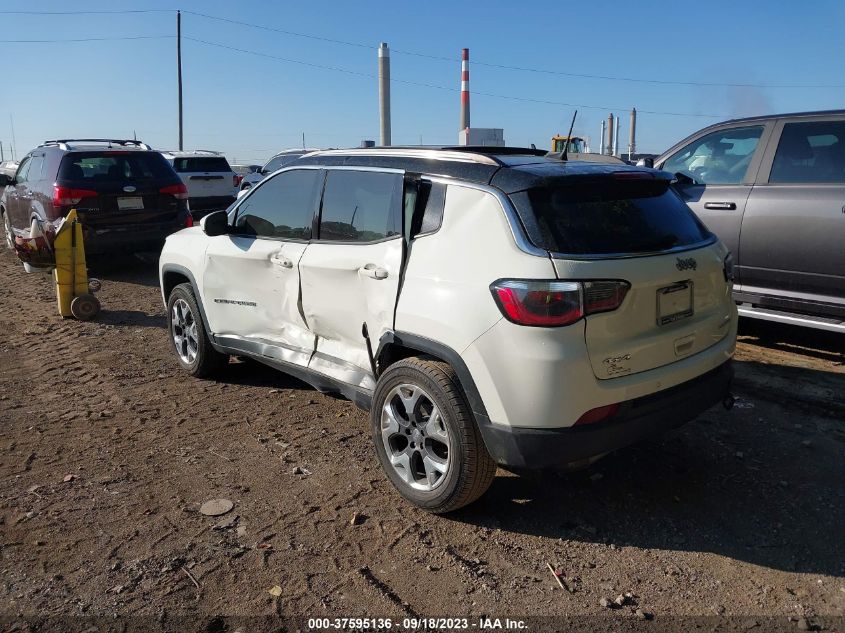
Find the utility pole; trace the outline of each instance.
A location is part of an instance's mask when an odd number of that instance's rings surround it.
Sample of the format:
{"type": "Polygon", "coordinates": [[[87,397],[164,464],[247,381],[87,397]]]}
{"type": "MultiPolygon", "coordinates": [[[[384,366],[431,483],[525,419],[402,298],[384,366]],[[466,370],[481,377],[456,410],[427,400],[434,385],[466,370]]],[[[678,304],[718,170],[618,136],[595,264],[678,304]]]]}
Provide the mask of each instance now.
{"type": "Polygon", "coordinates": [[[381,146],[391,146],[391,124],[390,101],[390,61],[388,43],[381,42],[378,51],[378,70],[379,92],[380,128],[380,142],[381,146]]]}
{"type": "Polygon", "coordinates": [[[178,146],[179,150],[183,150],[183,98],[182,75],[181,44],[181,11],[177,11],[177,63],[178,85],[178,146]]]}
{"type": "Polygon", "coordinates": [[[1,140],[0,142],[0,162],[6,161],[5,160],[5,159],[3,151],[3,144],[1,140]]]}
{"type": "Polygon", "coordinates": [[[632,108],[630,115],[629,144],[629,155],[628,160],[631,161],[633,160],[633,156],[636,150],[636,108],[632,108]]]}
{"type": "Polygon", "coordinates": [[[14,124],[13,117],[10,113],[10,122],[12,139],[11,150],[11,156],[13,161],[17,160],[16,159],[16,142],[14,128],[14,124]]]}

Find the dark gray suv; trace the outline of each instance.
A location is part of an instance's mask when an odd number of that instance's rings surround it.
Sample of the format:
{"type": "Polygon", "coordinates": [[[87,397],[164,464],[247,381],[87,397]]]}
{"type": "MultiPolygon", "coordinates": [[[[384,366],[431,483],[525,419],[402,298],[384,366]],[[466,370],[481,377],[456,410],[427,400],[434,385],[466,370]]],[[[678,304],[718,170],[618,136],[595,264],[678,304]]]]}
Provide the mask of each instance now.
{"type": "Polygon", "coordinates": [[[839,110],[737,119],[710,126],[681,141],[654,161],[654,167],[676,174],[676,188],[685,201],[734,254],[734,293],[740,315],[845,333],[845,110],[839,110]]]}

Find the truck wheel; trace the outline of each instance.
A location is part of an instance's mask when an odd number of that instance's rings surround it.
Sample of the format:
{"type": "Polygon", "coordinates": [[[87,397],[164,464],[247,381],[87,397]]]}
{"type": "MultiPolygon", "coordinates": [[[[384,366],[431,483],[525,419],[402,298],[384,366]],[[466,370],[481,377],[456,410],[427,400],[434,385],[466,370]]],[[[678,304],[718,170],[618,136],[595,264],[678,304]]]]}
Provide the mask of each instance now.
{"type": "Polygon", "coordinates": [[[189,283],[181,283],[173,289],[168,299],[168,331],[180,365],[191,375],[199,378],[210,377],[228,363],[229,357],[216,351],[211,344],[204,326],[192,288],[189,283]]]}
{"type": "Polygon", "coordinates": [[[389,479],[403,497],[418,507],[433,513],[445,513],[470,504],[484,494],[494,479],[496,466],[487,451],[454,370],[446,363],[427,357],[411,357],[391,365],[379,378],[375,391],[370,415],[373,439],[379,460],[389,479]]]}

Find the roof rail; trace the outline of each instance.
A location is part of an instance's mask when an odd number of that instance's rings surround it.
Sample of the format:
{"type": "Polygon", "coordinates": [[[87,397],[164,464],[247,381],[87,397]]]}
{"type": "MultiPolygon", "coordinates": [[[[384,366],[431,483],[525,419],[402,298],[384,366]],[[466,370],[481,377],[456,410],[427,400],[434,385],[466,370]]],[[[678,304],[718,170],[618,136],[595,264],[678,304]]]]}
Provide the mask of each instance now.
{"type": "Polygon", "coordinates": [[[112,139],[90,138],[76,138],[74,139],[61,139],[44,141],[40,146],[58,146],[62,149],[68,149],[68,144],[100,143],[102,144],[124,146],[135,146],[141,149],[150,150],[151,147],[140,141],[133,139],[112,139]]]}
{"type": "Polygon", "coordinates": [[[164,154],[169,154],[175,156],[186,156],[200,154],[208,155],[213,156],[223,156],[223,153],[217,151],[211,150],[197,149],[195,150],[159,150],[164,154]]]}
{"type": "Polygon", "coordinates": [[[306,156],[375,156],[448,160],[458,162],[471,162],[492,165],[503,165],[502,161],[497,160],[495,156],[469,151],[451,151],[451,148],[429,147],[404,147],[391,146],[383,147],[324,150],[306,154],[306,156]]]}
{"type": "Polygon", "coordinates": [[[461,145],[457,146],[444,146],[439,149],[446,151],[452,151],[465,152],[486,155],[501,156],[520,155],[545,156],[548,151],[543,149],[505,146],[474,146],[468,145],[464,146],[461,145]]]}

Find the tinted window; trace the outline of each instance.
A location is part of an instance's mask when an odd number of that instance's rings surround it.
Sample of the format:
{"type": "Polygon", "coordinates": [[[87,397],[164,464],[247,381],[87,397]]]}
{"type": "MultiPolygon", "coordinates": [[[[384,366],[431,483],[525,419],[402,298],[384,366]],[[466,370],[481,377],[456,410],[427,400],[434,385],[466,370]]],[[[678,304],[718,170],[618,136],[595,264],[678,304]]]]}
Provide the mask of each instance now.
{"type": "Polygon", "coordinates": [[[273,158],[264,166],[263,171],[269,173],[277,170],[301,157],[301,154],[287,154],[279,156],[273,158]]]}
{"type": "Polygon", "coordinates": [[[511,196],[532,242],[537,246],[550,251],[575,255],[634,254],[658,251],[699,243],[711,236],[706,229],[665,181],[638,181],[616,182],[608,180],[530,189],[511,196]]]}
{"type": "Polygon", "coordinates": [[[230,172],[231,169],[225,157],[175,157],[173,163],[175,171],[180,172],[230,172]]]}
{"type": "Polygon", "coordinates": [[[33,156],[30,160],[25,180],[29,182],[40,180],[44,160],[42,156],[33,156]]]}
{"type": "Polygon", "coordinates": [[[790,123],[785,124],[776,152],[769,180],[772,183],[845,183],[845,121],[790,123]]]}
{"type": "Polygon", "coordinates": [[[59,170],[58,179],[63,181],[80,182],[93,186],[100,182],[123,182],[137,180],[171,180],[175,179],[172,169],[162,155],[155,152],[79,152],[66,155],[62,160],[59,170]]]}
{"type": "Polygon", "coordinates": [[[334,170],[329,171],[323,197],[320,225],[320,239],[356,242],[370,242],[397,235],[401,230],[401,204],[403,188],[403,180],[401,175],[396,174],[361,171],[334,170]]]}
{"type": "Polygon", "coordinates": [[[662,166],[663,170],[673,173],[683,173],[701,184],[737,184],[742,182],[763,131],[762,125],[753,127],[737,128],[714,132],[691,143],[668,159],[662,166]]]}
{"type": "Polygon", "coordinates": [[[292,170],[278,175],[265,181],[239,205],[235,222],[236,232],[242,234],[269,237],[299,239],[310,239],[313,217],[322,174],[321,170],[292,170]]]}

